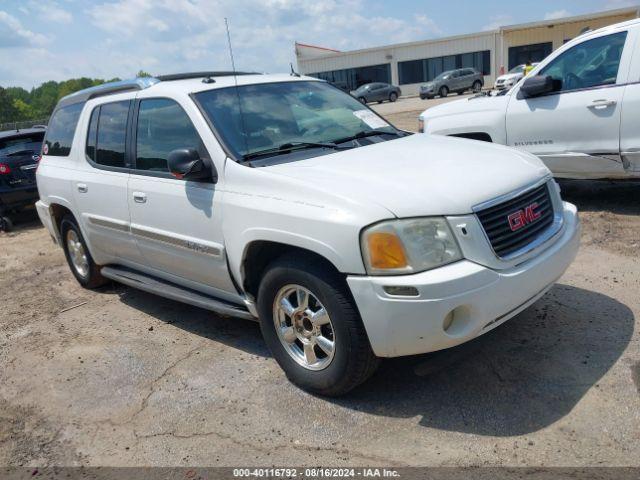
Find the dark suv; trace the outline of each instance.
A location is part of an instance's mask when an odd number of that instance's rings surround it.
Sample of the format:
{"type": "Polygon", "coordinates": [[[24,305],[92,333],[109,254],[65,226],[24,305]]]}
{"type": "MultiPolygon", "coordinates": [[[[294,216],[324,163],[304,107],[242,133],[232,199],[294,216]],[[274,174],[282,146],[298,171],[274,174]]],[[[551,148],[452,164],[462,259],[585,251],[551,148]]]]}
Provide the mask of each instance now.
{"type": "Polygon", "coordinates": [[[8,215],[17,213],[28,206],[33,206],[38,199],[38,193],[35,180],[35,172],[40,157],[45,127],[0,132],[0,230],[9,230],[13,223],[8,215]]]}
{"type": "Polygon", "coordinates": [[[463,68],[444,72],[420,87],[420,99],[434,98],[437,94],[442,98],[446,97],[450,92],[456,92],[460,95],[469,89],[476,93],[480,92],[484,84],[484,78],[483,74],[472,68],[463,68]]]}

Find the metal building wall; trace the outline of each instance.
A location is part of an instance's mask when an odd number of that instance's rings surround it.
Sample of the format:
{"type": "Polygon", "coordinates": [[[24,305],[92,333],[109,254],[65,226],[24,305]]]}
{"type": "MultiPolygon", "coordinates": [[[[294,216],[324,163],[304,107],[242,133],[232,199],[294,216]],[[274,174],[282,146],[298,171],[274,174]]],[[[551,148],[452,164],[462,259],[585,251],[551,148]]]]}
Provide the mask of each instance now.
{"type": "MultiPolygon", "coordinates": [[[[298,56],[297,62],[300,73],[306,74],[390,63],[392,83],[398,85],[398,62],[430,58],[489,50],[491,55],[491,74],[485,77],[485,86],[490,87],[501,73],[502,66],[508,70],[508,47],[552,42],[554,50],[562,46],[565,41],[576,37],[585,28],[595,29],[639,17],[639,10],[635,8],[617,12],[594,14],[592,18],[570,19],[559,19],[554,22],[541,22],[537,24],[525,24],[520,26],[504,27],[499,30],[432,40],[385,46],[347,52],[335,53],[331,52],[321,53],[313,58],[298,56]]],[[[419,84],[400,85],[403,95],[416,95],[419,91],[419,84]]]]}

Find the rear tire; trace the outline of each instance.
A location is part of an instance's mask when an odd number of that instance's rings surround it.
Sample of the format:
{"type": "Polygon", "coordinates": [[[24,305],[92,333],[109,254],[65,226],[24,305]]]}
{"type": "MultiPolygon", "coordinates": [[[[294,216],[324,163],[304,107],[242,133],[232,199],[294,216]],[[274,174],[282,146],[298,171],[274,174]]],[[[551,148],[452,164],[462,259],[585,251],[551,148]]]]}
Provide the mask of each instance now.
{"type": "Polygon", "coordinates": [[[90,289],[99,287],[109,282],[100,273],[100,267],[96,265],[88,249],[85,241],[74,217],[70,215],[66,215],[61,221],[60,228],[63,249],[69,266],[73,274],[82,287],[90,289]]]}
{"type": "Polygon", "coordinates": [[[482,89],[482,83],[479,81],[475,81],[473,84],[472,89],[474,93],[480,93],[482,89]]]}
{"type": "Polygon", "coordinates": [[[397,100],[398,96],[396,92],[391,92],[389,96],[389,101],[391,102],[395,102],[397,100]]]}
{"type": "Polygon", "coordinates": [[[448,96],[449,90],[446,86],[442,86],[439,91],[439,94],[441,98],[445,98],[448,96]]]}
{"type": "Polygon", "coordinates": [[[0,217],[0,231],[10,232],[13,228],[13,223],[9,217],[7,216],[4,216],[0,217]]]}
{"type": "Polygon", "coordinates": [[[305,390],[325,396],[337,396],[347,393],[370,377],[378,366],[379,360],[373,353],[363,325],[344,278],[329,266],[316,259],[297,254],[284,256],[274,261],[268,268],[260,284],[258,295],[258,307],[262,334],[274,357],[290,381],[305,390]]]}

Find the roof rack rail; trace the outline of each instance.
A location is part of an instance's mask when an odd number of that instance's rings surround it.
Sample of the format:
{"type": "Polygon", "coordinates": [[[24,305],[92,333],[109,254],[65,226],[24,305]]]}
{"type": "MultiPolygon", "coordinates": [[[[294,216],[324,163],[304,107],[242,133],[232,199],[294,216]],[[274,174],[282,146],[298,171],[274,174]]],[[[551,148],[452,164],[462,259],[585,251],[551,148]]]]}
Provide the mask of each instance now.
{"type": "Polygon", "coordinates": [[[161,81],[171,81],[189,79],[199,78],[216,77],[221,77],[237,75],[254,75],[259,73],[253,72],[245,72],[223,71],[203,71],[199,72],[193,72],[181,73],[173,74],[161,75],[154,77],[161,81]]]}
{"type": "Polygon", "coordinates": [[[106,83],[78,91],[62,98],[57,105],[56,109],[75,104],[85,102],[93,98],[113,94],[146,89],[160,81],[159,79],[151,77],[133,79],[106,83]]]}

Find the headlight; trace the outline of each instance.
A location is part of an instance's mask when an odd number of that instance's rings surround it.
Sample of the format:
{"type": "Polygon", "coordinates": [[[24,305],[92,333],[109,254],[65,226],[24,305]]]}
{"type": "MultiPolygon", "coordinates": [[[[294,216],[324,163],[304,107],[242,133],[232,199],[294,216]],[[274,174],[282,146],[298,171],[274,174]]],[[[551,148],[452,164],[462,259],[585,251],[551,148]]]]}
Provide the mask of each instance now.
{"type": "Polygon", "coordinates": [[[462,253],[445,219],[440,217],[422,218],[386,221],[372,226],[364,230],[361,236],[361,246],[367,272],[372,275],[395,275],[416,273],[434,268],[462,259],[462,253]]]}

